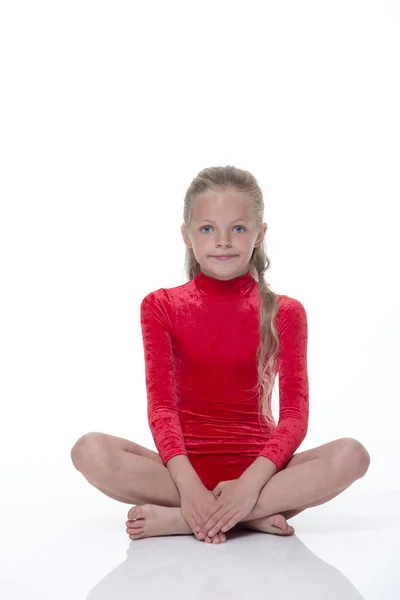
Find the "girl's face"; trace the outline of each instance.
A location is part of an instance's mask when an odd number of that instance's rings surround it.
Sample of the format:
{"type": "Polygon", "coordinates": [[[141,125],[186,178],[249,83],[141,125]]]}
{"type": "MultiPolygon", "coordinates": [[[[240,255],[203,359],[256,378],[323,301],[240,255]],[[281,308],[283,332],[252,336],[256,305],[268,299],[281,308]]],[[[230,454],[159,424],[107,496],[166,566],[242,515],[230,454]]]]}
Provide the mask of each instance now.
{"type": "Polygon", "coordinates": [[[209,190],[196,200],[192,214],[192,220],[188,229],[182,228],[182,235],[186,246],[193,249],[196,258],[205,274],[223,280],[227,280],[247,273],[254,248],[262,244],[267,228],[267,224],[263,223],[260,230],[257,230],[252,219],[251,206],[244,195],[235,191],[216,192],[209,190]],[[228,260],[219,260],[214,257],[225,254],[235,255],[228,260]]]}

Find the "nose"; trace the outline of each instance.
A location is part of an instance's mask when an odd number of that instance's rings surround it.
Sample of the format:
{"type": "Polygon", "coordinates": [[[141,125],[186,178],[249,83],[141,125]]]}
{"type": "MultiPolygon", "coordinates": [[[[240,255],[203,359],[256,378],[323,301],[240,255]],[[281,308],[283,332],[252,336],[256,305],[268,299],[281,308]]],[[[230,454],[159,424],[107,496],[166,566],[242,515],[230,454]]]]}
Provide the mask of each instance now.
{"type": "Polygon", "coordinates": [[[216,253],[220,255],[227,254],[233,254],[232,249],[230,245],[223,245],[219,244],[221,245],[217,245],[216,249],[216,253]]]}
{"type": "Polygon", "coordinates": [[[218,248],[225,247],[231,248],[231,242],[229,236],[226,236],[222,234],[217,238],[217,240],[216,244],[218,248]]]}

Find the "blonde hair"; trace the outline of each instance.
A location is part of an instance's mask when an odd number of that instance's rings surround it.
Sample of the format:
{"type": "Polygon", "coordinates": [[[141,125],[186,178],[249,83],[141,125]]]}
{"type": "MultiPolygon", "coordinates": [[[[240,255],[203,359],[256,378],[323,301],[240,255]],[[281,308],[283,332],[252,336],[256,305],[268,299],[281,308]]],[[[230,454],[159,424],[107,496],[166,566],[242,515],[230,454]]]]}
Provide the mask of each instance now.
{"type": "MultiPolygon", "coordinates": [[[[263,274],[270,268],[271,263],[263,246],[264,242],[254,249],[249,264],[250,274],[258,281],[259,299],[259,321],[260,343],[256,354],[258,378],[256,386],[249,391],[256,391],[259,399],[259,418],[263,416],[268,426],[274,429],[276,425],[272,412],[271,401],[272,393],[278,368],[279,340],[276,328],[276,316],[278,309],[278,294],[272,291],[263,274]]],[[[191,223],[194,204],[198,197],[210,189],[218,193],[228,190],[238,191],[246,196],[252,204],[254,218],[257,228],[261,228],[264,214],[264,202],[262,192],[255,177],[248,171],[229,166],[204,168],[192,181],[185,195],[184,202],[183,227],[188,228],[191,223]]],[[[186,275],[190,281],[200,273],[200,265],[196,258],[192,248],[186,247],[185,264],[186,275]]]]}

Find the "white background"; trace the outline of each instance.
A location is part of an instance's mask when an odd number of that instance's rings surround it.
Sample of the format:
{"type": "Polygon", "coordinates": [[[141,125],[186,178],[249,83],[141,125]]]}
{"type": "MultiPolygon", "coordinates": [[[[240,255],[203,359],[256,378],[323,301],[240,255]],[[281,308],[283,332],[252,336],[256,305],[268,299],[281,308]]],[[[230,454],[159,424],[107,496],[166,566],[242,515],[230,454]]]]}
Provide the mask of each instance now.
{"type": "Polygon", "coordinates": [[[399,489],[398,447],[399,387],[399,278],[398,211],[400,196],[400,11],[398,2],[340,0],[335,2],[306,1],[98,2],[20,2],[2,2],[0,18],[1,87],[0,340],[0,470],[12,477],[28,470],[58,473],[74,469],[69,451],[83,433],[97,430],[126,438],[155,450],[148,424],[139,305],[149,291],[185,284],[183,239],[179,230],[183,220],[183,198],[189,183],[205,167],[230,164],[253,172],[263,190],[268,228],[265,245],[273,266],[265,275],[273,290],[299,299],[307,310],[309,329],[308,364],[310,392],[310,420],[308,434],[298,452],[344,436],[360,439],[371,455],[371,467],[359,486],[399,489]]]}

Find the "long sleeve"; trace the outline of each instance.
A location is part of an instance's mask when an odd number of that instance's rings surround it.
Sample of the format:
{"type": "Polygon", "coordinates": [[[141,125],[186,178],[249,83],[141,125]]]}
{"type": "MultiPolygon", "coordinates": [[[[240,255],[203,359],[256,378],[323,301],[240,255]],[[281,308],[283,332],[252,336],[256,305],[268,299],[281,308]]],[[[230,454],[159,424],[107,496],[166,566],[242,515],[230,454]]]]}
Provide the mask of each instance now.
{"type": "Polygon", "coordinates": [[[273,461],[279,471],[291,458],[304,439],[308,428],[309,406],[309,391],[307,367],[307,349],[308,331],[306,311],[303,306],[298,300],[288,297],[289,302],[282,305],[277,315],[277,329],[280,342],[280,347],[278,364],[279,382],[279,399],[280,407],[278,424],[265,446],[258,456],[263,456],[273,461]]]}
{"type": "Polygon", "coordinates": [[[177,408],[177,399],[175,383],[174,362],[171,333],[170,305],[165,291],[162,287],[159,291],[148,294],[142,301],[140,308],[141,323],[144,353],[147,396],[147,410],[148,420],[155,444],[165,467],[168,460],[179,454],[187,454],[177,408]]]}

